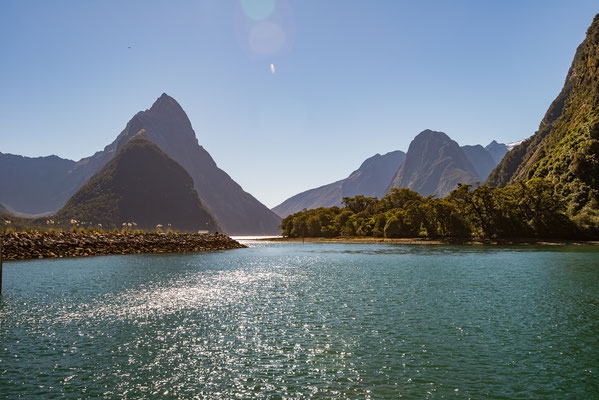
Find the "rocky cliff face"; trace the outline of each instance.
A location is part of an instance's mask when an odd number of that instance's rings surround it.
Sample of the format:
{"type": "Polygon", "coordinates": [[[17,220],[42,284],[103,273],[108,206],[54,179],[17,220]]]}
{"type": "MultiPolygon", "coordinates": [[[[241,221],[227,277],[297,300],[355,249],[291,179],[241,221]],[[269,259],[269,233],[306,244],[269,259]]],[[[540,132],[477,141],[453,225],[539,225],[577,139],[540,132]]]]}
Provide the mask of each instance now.
{"type": "Polygon", "coordinates": [[[192,179],[182,166],[170,158],[153,143],[142,137],[144,131],[124,144],[118,154],[78,191],[56,215],[56,220],[75,220],[102,224],[104,228],[120,227],[123,222],[135,222],[139,228],[148,230],[155,229],[156,225],[161,224],[166,228],[170,223],[172,228],[184,231],[195,231],[209,227],[214,231],[220,229],[216,221],[205,208],[194,189],[192,179]]]}
{"type": "Polygon", "coordinates": [[[423,196],[435,195],[439,197],[445,196],[457,187],[457,183],[468,184],[473,184],[480,180],[476,171],[458,144],[452,140],[444,133],[429,130],[425,130],[415,137],[410,145],[404,162],[391,183],[388,189],[395,188],[409,188],[418,192],[423,196]]]}
{"type": "Polygon", "coordinates": [[[322,207],[340,206],[343,197],[352,197],[358,195],[362,195],[370,197],[381,197],[385,195],[390,181],[397,171],[405,158],[405,153],[401,151],[393,151],[383,155],[377,154],[364,161],[360,167],[345,179],[297,194],[286,200],[279,205],[273,208],[274,212],[283,217],[305,209],[310,209],[322,207]]]}
{"type": "Polygon", "coordinates": [[[590,202],[599,200],[599,32],[599,14],[597,14],[588,30],[586,38],[578,48],[562,89],[547,111],[536,133],[509,152],[489,176],[487,183],[493,186],[503,187],[519,180],[537,177],[552,179],[558,186],[558,190],[567,198],[573,210],[579,209],[590,202]]]}

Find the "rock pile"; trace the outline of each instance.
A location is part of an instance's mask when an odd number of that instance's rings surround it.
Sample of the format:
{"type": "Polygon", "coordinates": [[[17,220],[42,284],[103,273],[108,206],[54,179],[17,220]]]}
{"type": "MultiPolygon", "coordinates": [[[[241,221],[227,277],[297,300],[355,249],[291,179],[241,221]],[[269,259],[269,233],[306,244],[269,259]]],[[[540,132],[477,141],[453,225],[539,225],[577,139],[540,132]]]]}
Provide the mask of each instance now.
{"type": "Polygon", "coordinates": [[[195,252],[241,248],[245,246],[227,236],[221,234],[157,233],[104,233],[94,232],[85,234],[64,232],[33,233],[15,232],[3,235],[4,252],[2,257],[6,260],[18,260],[40,258],[71,257],[123,254],[195,252]]]}

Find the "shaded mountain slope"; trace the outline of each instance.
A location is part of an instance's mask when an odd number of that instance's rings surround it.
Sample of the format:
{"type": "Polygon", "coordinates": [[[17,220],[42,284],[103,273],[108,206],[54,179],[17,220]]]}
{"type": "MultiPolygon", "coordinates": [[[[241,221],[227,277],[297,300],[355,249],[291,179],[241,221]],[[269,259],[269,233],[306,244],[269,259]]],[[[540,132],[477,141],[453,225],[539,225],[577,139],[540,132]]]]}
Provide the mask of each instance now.
{"type": "Polygon", "coordinates": [[[352,197],[359,195],[374,197],[381,197],[387,194],[388,183],[393,178],[405,159],[406,155],[403,151],[396,150],[383,155],[377,154],[364,161],[360,167],[344,180],[342,187],[342,197],[352,197]]]}
{"type": "Polygon", "coordinates": [[[480,145],[467,145],[461,147],[462,150],[467,158],[470,162],[477,174],[481,182],[485,181],[490,172],[494,169],[497,164],[490,153],[484,148],[480,145]]]}
{"type": "Polygon", "coordinates": [[[56,156],[38,157],[34,158],[0,153],[0,201],[22,213],[35,214],[58,210],[67,200],[70,195],[77,189],[70,178],[69,172],[77,163],[56,156]]]}
{"type": "Polygon", "coordinates": [[[62,209],[54,217],[59,220],[75,219],[96,224],[100,223],[106,228],[120,227],[123,222],[135,222],[140,229],[154,229],[157,224],[171,224],[173,229],[188,231],[195,231],[206,228],[208,223],[212,230],[219,230],[218,224],[204,207],[193,187],[193,180],[180,164],[170,158],[153,143],[140,135],[128,141],[116,156],[93,177],[88,183],[78,190],[62,209]]]}
{"type": "Polygon", "coordinates": [[[358,169],[353,172],[345,179],[297,194],[272,209],[276,214],[283,217],[305,209],[311,209],[321,207],[341,206],[342,197],[352,197],[358,195],[362,195],[370,197],[381,197],[386,194],[386,190],[390,181],[395,174],[405,158],[405,154],[401,151],[393,151],[383,155],[377,154],[364,161],[358,169]]]}
{"type": "Polygon", "coordinates": [[[388,188],[409,188],[418,192],[423,196],[435,195],[439,197],[445,196],[455,189],[458,183],[467,184],[473,184],[480,180],[474,168],[458,144],[449,138],[445,133],[426,130],[415,137],[410,144],[405,160],[388,188]]]}
{"type": "Polygon", "coordinates": [[[341,191],[343,180],[340,180],[335,182],[302,192],[291,197],[271,210],[281,217],[286,217],[286,216],[305,209],[310,209],[322,207],[326,207],[339,206],[342,198],[341,191]]]}
{"type": "Polygon", "coordinates": [[[505,155],[509,150],[508,146],[504,143],[499,143],[495,140],[494,140],[486,146],[485,145],[485,150],[491,155],[496,165],[502,160],[505,155]]]}
{"type": "Polygon", "coordinates": [[[597,14],[587,32],[587,36],[577,49],[562,90],[550,106],[540,124],[537,132],[508,153],[490,175],[487,181],[489,185],[502,187],[523,179],[538,177],[551,179],[558,185],[558,189],[568,200],[574,211],[588,203],[597,201],[599,191],[599,14],[597,14]]]}

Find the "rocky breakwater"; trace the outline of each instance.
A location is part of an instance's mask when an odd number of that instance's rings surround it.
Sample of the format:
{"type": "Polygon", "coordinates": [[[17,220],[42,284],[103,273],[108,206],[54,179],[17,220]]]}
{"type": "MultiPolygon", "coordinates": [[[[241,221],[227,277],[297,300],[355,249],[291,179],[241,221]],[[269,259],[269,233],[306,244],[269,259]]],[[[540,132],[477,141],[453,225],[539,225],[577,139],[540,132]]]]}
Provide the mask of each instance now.
{"type": "Polygon", "coordinates": [[[247,247],[223,234],[155,233],[101,233],[97,232],[81,233],[52,232],[44,233],[33,233],[15,232],[4,234],[3,239],[4,248],[3,255],[4,260],[18,260],[42,258],[71,257],[124,254],[161,253],[197,252],[242,248],[247,247]]]}

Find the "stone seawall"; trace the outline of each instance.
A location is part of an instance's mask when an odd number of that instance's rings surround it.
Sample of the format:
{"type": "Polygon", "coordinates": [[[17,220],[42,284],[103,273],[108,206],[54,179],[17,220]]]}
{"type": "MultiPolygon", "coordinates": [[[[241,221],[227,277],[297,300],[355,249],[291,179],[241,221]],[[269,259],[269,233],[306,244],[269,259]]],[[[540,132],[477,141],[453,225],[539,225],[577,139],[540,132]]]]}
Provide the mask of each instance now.
{"type": "Polygon", "coordinates": [[[3,256],[4,260],[18,260],[44,258],[91,256],[100,255],[193,252],[244,248],[245,246],[227,236],[220,234],[199,234],[177,233],[168,234],[160,233],[70,233],[66,232],[46,233],[31,233],[18,232],[4,234],[3,240],[4,246],[3,256]]]}

